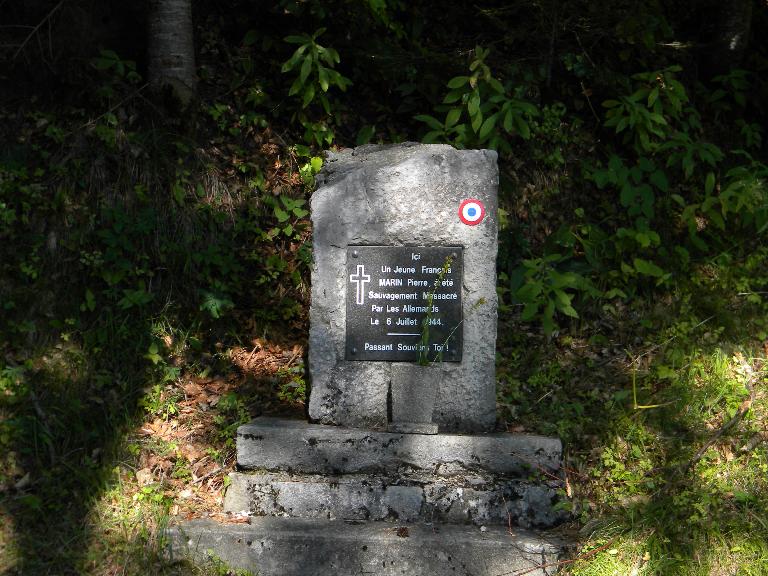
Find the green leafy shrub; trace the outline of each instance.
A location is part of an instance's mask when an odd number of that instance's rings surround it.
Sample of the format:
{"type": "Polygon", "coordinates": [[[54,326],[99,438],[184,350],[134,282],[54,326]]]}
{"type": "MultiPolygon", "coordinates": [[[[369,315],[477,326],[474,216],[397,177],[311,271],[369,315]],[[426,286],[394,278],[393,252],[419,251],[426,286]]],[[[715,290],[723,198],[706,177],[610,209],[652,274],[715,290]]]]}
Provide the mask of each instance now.
{"type": "Polygon", "coordinates": [[[299,97],[302,106],[296,116],[305,129],[304,137],[306,142],[322,147],[333,142],[334,134],[327,120],[311,120],[305,111],[313,102],[319,102],[326,118],[331,117],[333,112],[327,93],[332,86],[345,91],[352,81],[334,69],[340,61],[339,53],[334,49],[320,45],[316,39],[327,30],[321,27],[311,36],[306,34],[286,36],[285,41],[298,46],[291,57],[282,65],[281,72],[286,73],[294,72],[295,78],[287,95],[299,97]]]}
{"type": "Polygon", "coordinates": [[[615,128],[616,134],[624,134],[625,143],[632,142],[637,150],[649,152],[655,149],[670,132],[670,122],[680,117],[684,106],[688,101],[688,96],[684,87],[676,78],[676,73],[683,69],[676,65],[662,70],[633,74],[632,79],[636,81],[636,87],[632,94],[603,102],[603,106],[607,109],[605,126],[615,128]]]}
{"type": "Polygon", "coordinates": [[[426,124],[431,129],[423,138],[424,142],[448,142],[459,148],[491,148],[507,153],[512,150],[507,137],[517,135],[526,140],[531,136],[531,119],[540,113],[534,105],[522,98],[523,87],[508,89],[494,76],[485,61],[490,51],[477,45],[474,52],[475,56],[469,67],[470,75],[453,77],[447,84],[449,90],[438,109],[446,114],[443,122],[433,116],[424,114],[414,117],[426,124]]]}

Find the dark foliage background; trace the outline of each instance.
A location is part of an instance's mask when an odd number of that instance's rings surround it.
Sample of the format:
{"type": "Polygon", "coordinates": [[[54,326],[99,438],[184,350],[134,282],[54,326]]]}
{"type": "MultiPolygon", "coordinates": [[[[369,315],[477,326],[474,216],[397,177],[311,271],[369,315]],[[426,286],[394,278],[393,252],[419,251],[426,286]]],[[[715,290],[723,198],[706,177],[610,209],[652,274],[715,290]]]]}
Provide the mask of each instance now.
{"type": "Polygon", "coordinates": [[[502,177],[499,273],[499,428],[561,435],[569,449],[567,493],[574,518],[568,533],[585,559],[563,568],[591,574],[638,554],[643,573],[713,573],[734,565],[755,574],[766,574],[765,470],[764,361],[768,330],[766,111],[768,9],[764,2],[570,1],[452,3],[390,0],[193,3],[198,96],[187,106],[147,83],[149,1],[0,0],[0,519],[0,570],[7,574],[193,571],[162,561],[158,533],[170,512],[194,514],[195,507],[178,499],[193,479],[214,470],[206,486],[215,496],[232,466],[232,433],[238,424],[262,412],[302,414],[306,385],[302,357],[306,337],[311,240],[307,201],[326,148],[417,140],[498,149],[502,177]],[[138,431],[145,422],[199,426],[181,441],[138,431]],[[184,452],[187,440],[207,453],[207,469],[200,454],[184,452]],[[717,541],[728,554],[706,554],[717,541]]]}

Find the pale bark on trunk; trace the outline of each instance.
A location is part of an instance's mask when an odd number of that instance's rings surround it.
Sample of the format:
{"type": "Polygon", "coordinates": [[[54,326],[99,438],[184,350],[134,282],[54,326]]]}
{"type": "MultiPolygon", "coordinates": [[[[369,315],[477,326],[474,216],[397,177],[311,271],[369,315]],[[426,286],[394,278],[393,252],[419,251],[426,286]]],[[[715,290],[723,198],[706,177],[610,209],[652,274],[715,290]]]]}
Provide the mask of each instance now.
{"type": "Polygon", "coordinates": [[[739,67],[743,59],[749,38],[752,18],[752,0],[731,0],[720,5],[719,17],[715,23],[715,36],[708,50],[709,54],[710,76],[725,73],[730,69],[739,67]]]}
{"type": "Polygon", "coordinates": [[[170,86],[177,98],[183,103],[187,103],[196,95],[196,77],[191,0],[151,0],[151,5],[148,27],[149,34],[148,49],[148,78],[151,85],[158,87],[170,86]]]}

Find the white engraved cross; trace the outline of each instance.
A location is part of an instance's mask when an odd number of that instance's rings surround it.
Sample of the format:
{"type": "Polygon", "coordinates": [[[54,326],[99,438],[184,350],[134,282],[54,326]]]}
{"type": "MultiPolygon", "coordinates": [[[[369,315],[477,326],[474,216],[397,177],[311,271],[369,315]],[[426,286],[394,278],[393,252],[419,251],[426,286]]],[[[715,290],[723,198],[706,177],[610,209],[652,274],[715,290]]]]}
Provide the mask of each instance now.
{"type": "Polygon", "coordinates": [[[356,303],[360,305],[364,304],[365,283],[370,282],[370,275],[365,274],[364,265],[357,265],[357,273],[350,275],[350,281],[356,283],[356,303]]]}

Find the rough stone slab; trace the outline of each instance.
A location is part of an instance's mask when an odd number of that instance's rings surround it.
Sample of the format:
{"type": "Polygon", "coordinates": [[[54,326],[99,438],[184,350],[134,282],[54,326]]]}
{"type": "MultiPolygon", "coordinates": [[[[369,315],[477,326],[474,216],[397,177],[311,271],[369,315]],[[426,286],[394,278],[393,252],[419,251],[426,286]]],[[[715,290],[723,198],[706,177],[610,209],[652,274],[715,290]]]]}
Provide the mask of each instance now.
{"type": "Polygon", "coordinates": [[[439,430],[437,424],[418,422],[404,422],[394,421],[389,423],[387,430],[388,432],[410,434],[431,434],[429,435],[437,434],[439,430]]]}
{"type": "Polygon", "coordinates": [[[443,375],[447,372],[446,365],[442,363],[425,366],[411,365],[403,363],[396,363],[391,366],[390,398],[391,402],[391,421],[388,426],[387,430],[392,432],[417,433],[429,433],[433,434],[438,432],[438,426],[432,422],[439,385],[443,375]],[[417,423],[432,424],[427,429],[434,429],[434,432],[421,432],[417,430],[411,430],[409,426],[417,423]]]}
{"type": "Polygon", "coordinates": [[[504,527],[487,527],[483,532],[477,527],[431,525],[395,525],[375,522],[357,523],[318,520],[271,518],[251,518],[251,524],[218,524],[208,520],[193,521],[168,530],[170,556],[203,559],[214,554],[232,568],[249,570],[260,576],[313,576],[322,575],[345,576],[439,576],[445,574],[461,576],[509,576],[528,570],[527,575],[540,576],[555,574],[554,564],[562,547],[533,533],[515,530],[511,535],[504,527]]]}
{"type": "Polygon", "coordinates": [[[448,145],[427,145],[407,143],[391,146],[367,146],[330,154],[318,178],[319,188],[312,196],[313,247],[312,296],[310,312],[309,367],[312,383],[309,406],[310,418],[321,423],[385,430],[387,422],[387,394],[392,364],[387,362],[357,362],[344,360],[346,273],[346,247],[353,245],[428,246],[463,246],[463,354],[461,363],[446,363],[432,418],[446,431],[489,431],[495,425],[495,349],[497,310],[496,280],[498,180],[497,153],[489,150],[457,150],[448,145]],[[478,226],[468,226],[460,222],[457,211],[461,200],[474,197],[485,203],[486,217],[478,226]]]}
{"type": "Polygon", "coordinates": [[[245,512],[250,515],[352,520],[395,520],[411,522],[419,518],[424,502],[422,489],[417,486],[403,486],[388,484],[380,480],[367,477],[329,477],[325,476],[307,477],[296,477],[285,474],[242,474],[234,473],[230,475],[231,482],[225,495],[224,511],[236,513],[245,512]]]}
{"type": "Polygon", "coordinates": [[[224,511],[249,515],[352,520],[366,520],[404,522],[439,522],[482,525],[513,525],[528,528],[547,528],[565,520],[567,515],[553,506],[558,500],[556,489],[546,485],[532,484],[522,480],[487,480],[479,478],[454,477],[448,481],[427,476],[403,478],[372,477],[367,475],[350,475],[337,477],[313,475],[293,475],[286,473],[258,473],[252,474],[232,473],[224,502],[224,511]]]}
{"type": "Polygon", "coordinates": [[[504,475],[513,478],[525,478],[539,470],[551,474],[557,474],[560,468],[562,448],[560,439],[529,435],[497,434],[473,435],[445,434],[430,435],[393,433],[311,424],[301,421],[262,417],[239,427],[237,434],[237,464],[243,468],[313,474],[392,473],[402,474],[414,470],[423,470],[439,476],[449,476],[475,471],[504,475]]]}

